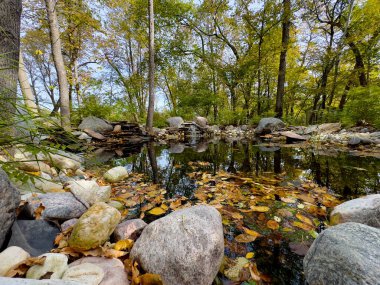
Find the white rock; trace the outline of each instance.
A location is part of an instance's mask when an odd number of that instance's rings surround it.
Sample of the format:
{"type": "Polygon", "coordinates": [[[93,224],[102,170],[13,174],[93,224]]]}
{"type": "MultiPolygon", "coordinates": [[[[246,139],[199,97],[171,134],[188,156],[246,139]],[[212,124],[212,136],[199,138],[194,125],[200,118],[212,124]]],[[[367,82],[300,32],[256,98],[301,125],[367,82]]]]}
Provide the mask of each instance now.
{"type": "Polygon", "coordinates": [[[39,279],[48,273],[52,273],[52,274],[49,279],[61,279],[63,274],[67,269],[68,267],[67,262],[68,264],[68,259],[66,255],[57,253],[47,253],[40,256],[47,256],[43,265],[35,265],[33,266],[27,271],[26,278],[35,279],[39,279]]]}
{"type": "Polygon", "coordinates": [[[112,182],[117,182],[123,180],[123,179],[128,177],[128,172],[125,167],[121,166],[117,166],[119,167],[115,167],[107,171],[104,175],[104,177],[107,181],[112,182]]]}
{"type": "Polygon", "coordinates": [[[90,263],[83,263],[78,265],[70,267],[71,268],[67,269],[62,278],[63,280],[67,280],[79,282],[83,284],[90,285],[99,285],[102,280],[104,276],[104,272],[102,268],[94,264],[90,263]]]}
{"type": "Polygon", "coordinates": [[[111,191],[111,186],[99,186],[96,181],[90,180],[78,180],[76,181],[70,181],[68,187],[73,195],[84,204],[88,207],[91,206],[97,202],[106,202],[110,199],[111,191]]]}
{"type": "Polygon", "coordinates": [[[12,278],[0,277],[0,285],[83,285],[83,283],[73,282],[75,281],[69,281],[57,279],[49,280],[50,279],[44,280],[38,280],[22,278],[12,278]]]}
{"type": "Polygon", "coordinates": [[[2,252],[0,254],[0,276],[5,276],[6,273],[13,267],[19,263],[30,257],[30,254],[21,248],[16,246],[11,246],[6,249],[2,252]]]}

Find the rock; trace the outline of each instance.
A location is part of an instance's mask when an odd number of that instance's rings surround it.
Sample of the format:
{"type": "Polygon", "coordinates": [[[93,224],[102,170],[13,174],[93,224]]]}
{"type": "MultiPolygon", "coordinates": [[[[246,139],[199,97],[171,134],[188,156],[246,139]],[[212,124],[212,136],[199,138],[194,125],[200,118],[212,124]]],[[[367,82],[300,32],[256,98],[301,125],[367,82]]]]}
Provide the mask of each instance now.
{"type": "Polygon", "coordinates": [[[84,133],[85,131],[87,135],[88,134],[90,137],[100,140],[106,140],[106,137],[105,137],[101,134],[97,132],[90,129],[84,129],[84,133]]]}
{"type": "Polygon", "coordinates": [[[6,273],[13,267],[19,263],[30,257],[30,254],[21,248],[16,246],[11,246],[6,249],[2,252],[0,254],[0,276],[5,276],[6,273]]]}
{"type": "Polygon", "coordinates": [[[54,240],[56,235],[60,233],[59,229],[55,225],[44,220],[17,220],[13,225],[12,230],[12,234],[9,241],[8,246],[17,246],[22,248],[26,251],[32,256],[38,256],[42,254],[50,251],[54,246],[54,240]]]}
{"type": "Polygon", "coordinates": [[[78,265],[72,266],[65,272],[62,278],[64,280],[74,281],[79,282],[83,284],[90,285],[96,285],[100,284],[104,276],[104,272],[103,269],[96,265],[89,263],[83,263],[78,265]]]}
{"type": "Polygon", "coordinates": [[[348,140],[348,145],[351,146],[356,146],[360,144],[361,143],[361,139],[359,137],[355,136],[356,137],[351,137],[349,141],[348,140]]]}
{"type": "Polygon", "coordinates": [[[118,259],[113,258],[113,259],[101,257],[85,257],[75,261],[69,265],[69,267],[87,263],[88,264],[94,264],[98,266],[103,269],[104,275],[100,285],[118,285],[116,284],[128,285],[129,283],[124,267],[123,263],[118,259]]]}
{"type": "Polygon", "coordinates": [[[40,178],[35,178],[34,186],[39,190],[46,193],[59,192],[64,192],[63,187],[63,185],[59,183],[53,182],[51,176],[46,173],[41,172],[40,178]]]}
{"type": "Polygon", "coordinates": [[[115,125],[113,129],[114,134],[115,133],[118,133],[122,131],[122,129],[121,125],[115,125]]]}
{"type": "Polygon", "coordinates": [[[78,139],[83,140],[87,140],[85,141],[90,142],[92,138],[92,137],[87,134],[88,133],[83,132],[79,137],[78,135],[78,139]]]}
{"type": "Polygon", "coordinates": [[[224,255],[224,242],[222,221],[219,212],[213,207],[201,205],[179,210],[172,213],[149,224],[143,231],[140,237],[136,242],[131,251],[131,257],[139,260],[141,265],[145,271],[161,275],[164,284],[169,285],[175,285],[179,284],[183,285],[198,284],[211,285],[218,271],[224,255]]]}
{"type": "Polygon", "coordinates": [[[63,232],[67,230],[71,227],[75,227],[73,226],[79,221],[77,220],[79,219],[76,218],[68,220],[61,224],[61,231],[63,232]]]}
{"type": "Polygon", "coordinates": [[[116,241],[128,239],[131,239],[136,240],[141,233],[142,231],[147,225],[143,220],[139,219],[131,219],[133,220],[128,220],[121,223],[117,226],[114,232],[114,236],[116,241]]]}
{"type": "Polygon", "coordinates": [[[26,275],[26,278],[33,279],[46,279],[45,275],[49,274],[50,277],[47,279],[61,279],[64,273],[68,268],[68,258],[66,255],[58,253],[46,253],[40,256],[46,257],[43,265],[35,265],[29,268],[26,275]]]}
{"type": "Polygon", "coordinates": [[[313,243],[306,255],[303,262],[305,277],[309,285],[319,285],[342,284],[347,285],[368,284],[379,284],[380,276],[380,230],[366,225],[349,222],[332,227],[322,232],[313,243]]]}
{"type": "Polygon", "coordinates": [[[58,279],[46,280],[39,280],[20,278],[12,278],[0,277],[0,285],[83,285],[83,283],[80,283],[72,281],[67,281],[58,279]]]}
{"type": "Polygon", "coordinates": [[[169,153],[177,154],[182,153],[185,149],[185,145],[180,143],[176,143],[178,144],[171,144],[169,150],[168,148],[169,153]]]}
{"type": "Polygon", "coordinates": [[[16,188],[12,185],[6,173],[0,168],[0,249],[5,241],[5,238],[14,221],[16,217],[16,210],[19,205],[20,201],[20,195],[16,188]]]}
{"type": "Polygon", "coordinates": [[[61,193],[54,193],[40,194],[35,197],[31,197],[27,200],[28,204],[26,207],[27,212],[32,216],[35,216],[35,212],[41,204],[44,208],[42,212],[42,218],[46,219],[50,219],[67,220],[80,217],[87,209],[80,201],[76,199],[72,193],[66,192],[61,193]]]}
{"type": "Polygon", "coordinates": [[[273,132],[281,129],[285,127],[285,125],[283,121],[277,118],[273,118],[272,117],[268,118],[263,118],[260,120],[258,125],[255,131],[256,134],[264,134],[273,132]]]}
{"type": "Polygon", "coordinates": [[[109,124],[102,119],[98,118],[94,116],[91,116],[84,118],[81,123],[78,127],[79,130],[89,129],[93,131],[102,133],[104,132],[111,131],[113,130],[113,126],[109,124]]]}
{"type": "Polygon", "coordinates": [[[208,123],[208,122],[207,118],[199,116],[197,116],[194,118],[194,122],[198,125],[204,128],[207,127],[208,123]]]}
{"type": "Polygon", "coordinates": [[[117,166],[119,167],[115,167],[109,170],[104,174],[104,178],[108,181],[114,183],[114,182],[118,182],[128,177],[128,172],[126,168],[122,166],[117,166]]]}
{"type": "Polygon", "coordinates": [[[291,131],[284,131],[286,132],[281,132],[280,135],[285,136],[287,139],[287,143],[291,143],[295,141],[303,141],[307,140],[307,138],[303,136],[297,134],[291,131]]]}
{"type": "Polygon", "coordinates": [[[95,203],[85,214],[83,214],[77,223],[74,227],[71,235],[68,241],[69,245],[75,249],[84,250],[95,248],[105,243],[113,232],[120,221],[121,215],[119,211],[103,202],[95,203]]]}
{"type": "Polygon", "coordinates": [[[177,128],[181,127],[181,126],[184,122],[185,121],[181,118],[183,117],[171,117],[166,120],[166,121],[169,125],[170,127],[177,128]]]}
{"type": "Polygon", "coordinates": [[[341,204],[335,207],[331,214],[330,219],[332,225],[348,222],[353,222],[365,224],[374,227],[380,228],[380,194],[369,195],[348,201],[341,204]]]}
{"type": "Polygon", "coordinates": [[[96,181],[88,180],[77,180],[69,182],[68,188],[75,197],[77,199],[84,204],[87,208],[91,206],[97,202],[106,202],[110,199],[111,191],[111,186],[99,186],[96,181]]]}
{"type": "Polygon", "coordinates": [[[282,148],[275,146],[271,147],[263,146],[259,146],[259,150],[262,152],[275,152],[280,150],[282,148]]]}
{"type": "Polygon", "coordinates": [[[201,153],[206,151],[208,148],[208,144],[207,142],[204,142],[197,144],[195,148],[195,150],[197,153],[201,153]]]}
{"type": "Polygon", "coordinates": [[[341,129],[341,124],[339,123],[326,123],[317,126],[317,132],[320,133],[329,134],[340,131],[341,129]]]}
{"type": "Polygon", "coordinates": [[[47,154],[43,153],[38,154],[39,159],[43,160],[48,163],[52,165],[57,167],[59,169],[70,169],[75,170],[80,168],[82,163],[84,162],[83,158],[80,157],[74,154],[66,152],[60,150],[58,151],[54,150],[54,152],[50,153],[47,154]]]}
{"type": "Polygon", "coordinates": [[[122,203],[118,201],[112,200],[111,200],[107,202],[107,204],[113,207],[118,210],[123,210],[125,207],[126,206],[122,203]]]}

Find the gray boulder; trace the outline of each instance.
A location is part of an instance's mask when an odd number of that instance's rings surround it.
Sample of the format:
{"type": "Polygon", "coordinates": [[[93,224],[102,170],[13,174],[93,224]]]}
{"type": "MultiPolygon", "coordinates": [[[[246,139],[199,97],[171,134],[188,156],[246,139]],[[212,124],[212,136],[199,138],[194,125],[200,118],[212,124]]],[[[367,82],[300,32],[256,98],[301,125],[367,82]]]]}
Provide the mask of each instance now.
{"type": "Polygon", "coordinates": [[[280,130],[281,129],[285,127],[285,123],[281,120],[277,118],[269,117],[271,118],[262,118],[259,123],[255,131],[256,134],[264,134],[269,133],[280,130]]]}
{"type": "Polygon", "coordinates": [[[114,236],[116,241],[130,239],[136,240],[139,235],[140,235],[142,231],[147,225],[143,220],[139,219],[133,219],[122,222],[116,228],[114,232],[114,236]]]}
{"type": "Polygon", "coordinates": [[[182,117],[171,117],[166,120],[166,121],[169,125],[171,127],[175,128],[179,128],[184,122],[184,121],[182,117]]]}
{"type": "Polygon", "coordinates": [[[98,118],[94,116],[91,116],[84,118],[81,123],[78,127],[78,129],[82,130],[89,129],[93,131],[103,133],[101,132],[111,131],[113,130],[113,126],[102,119],[98,118]]]}
{"type": "Polygon", "coordinates": [[[33,256],[38,256],[42,254],[50,251],[54,246],[54,240],[56,236],[60,232],[58,228],[51,223],[44,220],[17,220],[13,225],[12,230],[12,234],[8,246],[17,246],[22,248],[26,251],[33,256]]]}
{"type": "Polygon", "coordinates": [[[171,144],[169,150],[168,148],[169,153],[176,154],[182,153],[185,149],[185,145],[181,143],[176,143],[178,144],[171,144]]]}
{"type": "Polygon", "coordinates": [[[380,276],[380,230],[375,228],[357,223],[353,223],[349,222],[332,227],[322,232],[313,243],[306,255],[303,262],[305,278],[309,285],[328,285],[333,284],[356,285],[361,285],[379,284],[380,276]]]}
{"type": "Polygon", "coordinates": [[[50,219],[67,220],[80,217],[87,209],[80,201],[76,199],[72,193],[66,192],[61,193],[54,193],[40,194],[34,197],[33,196],[27,199],[28,203],[26,207],[27,212],[32,216],[35,216],[35,212],[40,205],[44,206],[41,217],[45,219],[50,219]]]}
{"type": "Polygon", "coordinates": [[[161,275],[164,284],[169,285],[191,285],[195,284],[206,285],[211,285],[218,271],[224,255],[224,242],[222,221],[219,212],[213,207],[201,205],[179,210],[172,213],[149,224],[143,231],[140,237],[136,242],[131,251],[131,257],[139,260],[141,265],[145,271],[161,275]]]}
{"type": "Polygon", "coordinates": [[[332,225],[348,222],[354,222],[368,225],[374,227],[380,228],[380,194],[369,195],[348,201],[341,204],[335,207],[331,214],[330,219],[332,225]]]}
{"type": "Polygon", "coordinates": [[[6,236],[14,221],[16,217],[16,210],[20,202],[20,195],[17,189],[13,186],[8,178],[7,174],[0,168],[0,249],[4,242],[6,236]]]}
{"type": "Polygon", "coordinates": [[[207,127],[208,123],[208,122],[207,118],[199,116],[197,116],[194,118],[194,122],[198,125],[204,128],[207,127]]]}

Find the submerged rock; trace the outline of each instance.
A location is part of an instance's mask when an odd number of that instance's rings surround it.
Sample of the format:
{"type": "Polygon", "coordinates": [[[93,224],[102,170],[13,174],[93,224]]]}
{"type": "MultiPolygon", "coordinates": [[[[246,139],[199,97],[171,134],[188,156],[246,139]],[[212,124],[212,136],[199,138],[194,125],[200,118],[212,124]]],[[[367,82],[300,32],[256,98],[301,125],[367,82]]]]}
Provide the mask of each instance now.
{"type": "Polygon", "coordinates": [[[111,131],[113,130],[113,126],[102,119],[98,118],[94,116],[90,116],[85,118],[84,118],[81,123],[78,127],[79,130],[89,129],[93,131],[103,133],[101,132],[111,131]]]}
{"type": "Polygon", "coordinates": [[[96,265],[89,263],[84,263],[79,265],[71,266],[71,267],[67,269],[62,278],[64,280],[74,281],[79,282],[83,284],[90,285],[96,285],[100,284],[104,276],[104,272],[103,269],[96,265]]]}
{"type": "Polygon", "coordinates": [[[127,275],[124,268],[124,264],[118,259],[113,258],[95,257],[84,257],[73,262],[73,263],[69,264],[69,269],[73,266],[77,266],[85,264],[93,264],[101,268],[104,272],[104,276],[99,284],[100,285],[118,285],[116,284],[128,285],[129,283],[127,275]]]}
{"type": "Polygon", "coordinates": [[[107,181],[112,182],[117,182],[122,180],[128,177],[128,172],[126,168],[122,166],[117,166],[119,167],[115,167],[107,171],[104,175],[104,177],[107,181]]]}
{"type": "Polygon", "coordinates": [[[61,193],[54,193],[40,194],[34,197],[27,199],[28,204],[26,208],[28,212],[31,216],[35,216],[35,212],[41,204],[44,208],[42,211],[42,217],[45,219],[50,219],[67,220],[80,217],[87,209],[81,202],[74,197],[72,193],[66,192],[61,193]]]}
{"type": "Polygon", "coordinates": [[[380,194],[369,195],[348,201],[341,204],[335,207],[331,214],[330,219],[332,225],[348,222],[354,222],[368,225],[374,227],[380,228],[380,194]]]}
{"type": "Polygon", "coordinates": [[[131,219],[133,220],[128,220],[121,223],[117,226],[114,232],[114,236],[116,241],[121,240],[131,239],[136,240],[139,235],[140,235],[142,231],[147,225],[143,220],[139,219],[131,219]]]}
{"type": "Polygon", "coordinates": [[[281,129],[285,127],[285,123],[281,120],[277,118],[273,118],[272,117],[268,118],[263,118],[260,120],[258,125],[255,131],[256,134],[264,134],[273,132],[281,129]]]}
{"type": "Polygon", "coordinates": [[[169,125],[171,127],[175,128],[179,128],[184,122],[184,121],[182,117],[171,117],[166,120],[166,121],[169,125]]]}
{"type": "Polygon", "coordinates": [[[33,256],[38,256],[42,254],[50,251],[54,246],[54,242],[56,235],[60,232],[58,228],[51,223],[44,220],[17,220],[13,225],[12,230],[12,234],[8,246],[17,246],[22,248],[26,251],[33,256]]]}
{"type": "Polygon", "coordinates": [[[169,285],[191,285],[196,284],[211,285],[219,269],[224,253],[224,242],[222,221],[219,213],[215,208],[201,205],[176,211],[168,215],[149,224],[143,231],[140,237],[136,242],[131,251],[131,257],[139,260],[141,265],[145,271],[161,275],[164,284],[169,285]]]}
{"type": "Polygon", "coordinates": [[[20,195],[16,188],[12,185],[6,173],[0,168],[0,249],[5,241],[5,238],[14,221],[16,217],[16,210],[20,202],[20,195]]]}
{"type": "Polygon", "coordinates": [[[379,284],[380,276],[380,230],[363,224],[349,222],[332,227],[322,232],[313,243],[306,255],[303,262],[305,277],[309,285],[321,285],[342,284],[346,285],[369,284],[379,284]]]}
{"type": "Polygon", "coordinates": [[[95,248],[105,243],[109,238],[115,229],[120,220],[121,216],[119,211],[103,202],[100,202],[93,205],[87,212],[83,214],[75,225],[73,229],[72,233],[68,241],[69,245],[75,249],[84,250],[95,248]]]}
{"type": "Polygon", "coordinates": [[[6,249],[2,252],[0,254],[0,276],[5,276],[6,273],[13,267],[19,263],[30,257],[30,254],[23,249],[19,247],[15,246],[11,246],[6,249]]]}
{"type": "Polygon", "coordinates": [[[40,256],[46,257],[43,265],[35,265],[29,268],[26,275],[26,278],[33,279],[44,279],[48,273],[50,277],[47,279],[60,279],[64,273],[68,268],[68,259],[66,255],[57,253],[47,253],[40,256]]]}

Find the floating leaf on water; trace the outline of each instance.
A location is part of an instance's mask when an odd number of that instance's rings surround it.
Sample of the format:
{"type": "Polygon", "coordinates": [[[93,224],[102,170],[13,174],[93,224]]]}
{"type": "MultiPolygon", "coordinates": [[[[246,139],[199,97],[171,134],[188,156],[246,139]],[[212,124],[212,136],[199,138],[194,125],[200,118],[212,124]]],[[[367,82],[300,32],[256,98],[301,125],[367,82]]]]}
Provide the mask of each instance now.
{"type": "Polygon", "coordinates": [[[318,237],[318,233],[316,231],[312,230],[308,232],[310,233],[309,234],[314,238],[317,238],[318,237]]]}
{"type": "Polygon", "coordinates": [[[248,259],[252,259],[254,256],[255,255],[254,252],[248,252],[245,257],[248,259]]]}
{"type": "Polygon", "coordinates": [[[152,209],[147,213],[154,215],[158,215],[156,216],[166,213],[166,211],[160,207],[156,207],[152,209]]]}
{"type": "Polygon", "coordinates": [[[279,228],[279,224],[274,220],[269,220],[267,223],[267,227],[273,230],[277,230],[279,228]]]}
{"type": "Polygon", "coordinates": [[[296,203],[296,199],[291,197],[282,197],[280,198],[282,202],[287,203],[296,203]]]}
{"type": "Polygon", "coordinates": [[[132,248],[134,241],[130,239],[126,239],[128,240],[120,240],[115,244],[114,249],[117,250],[128,250],[132,248]]]}
{"type": "Polygon", "coordinates": [[[235,219],[238,219],[239,220],[243,219],[243,215],[242,215],[239,213],[235,212],[230,215],[235,219]]]}
{"type": "Polygon", "coordinates": [[[266,212],[270,210],[270,208],[266,206],[252,206],[250,207],[252,211],[259,212],[266,212]]]}
{"type": "Polygon", "coordinates": [[[302,209],[306,206],[303,204],[299,204],[296,206],[300,209],[302,209]]]}
{"type": "Polygon", "coordinates": [[[281,222],[281,218],[277,216],[274,216],[274,220],[279,223],[281,222]]]}
{"type": "Polygon", "coordinates": [[[180,205],[181,207],[182,202],[179,198],[178,200],[171,202],[170,207],[173,211],[174,210],[178,208],[180,205]]]}
{"type": "Polygon", "coordinates": [[[249,260],[243,257],[239,257],[233,261],[232,266],[225,270],[224,271],[224,275],[229,279],[233,281],[239,281],[240,279],[240,274],[243,269],[249,262],[249,260]]]}
{"type": "Polygon", "coordinates": [[[299,193],[298,198],[306,202],[313,204],[315,201],[315,199],[311,196],[308,194],[300,194],[299,193]]]}
{"type": "Polygon", "coordinates": [[[245,233],[254,237],[258,237],[262,235],[261,234],[253,230],[243,227],[243,229],[245,233]]]}
{"type": "Polygon", "coordinates": [[[167,205],[163,204],[160,206],[164,211],[167,211],[169,208],[167,205]]]}
{"type": "Polygon", "coordinates": [[[306,231],[309,231],[314,229],[314,227],[306,223],[302,223],[297,221],[295,221],[291,224],[293,224],[293,226],[300,228],[306,231]]]}
{"type": "Polygon", "coordinates": [[[312,226],[313,226],[313,222],[308,218],[299,213],[297,213],[296,216],[299,220],[303,222],[312,226]]]}
{"type": "Polygon", "coordinates": [[[250,264],[249,269],[251,276],[251,278],[255,281],[260,281],[261,279],[261,275],[257,268],[256,263],[254,264],[250,264]]]}
{"type": "Polygon", "coordinates": [[[248,243],[252,242],[256,240],[257,236],[253,236],[248,234],[241,234],[235,237],[235,241],[239,242],[240,243],[248,243]]]}

